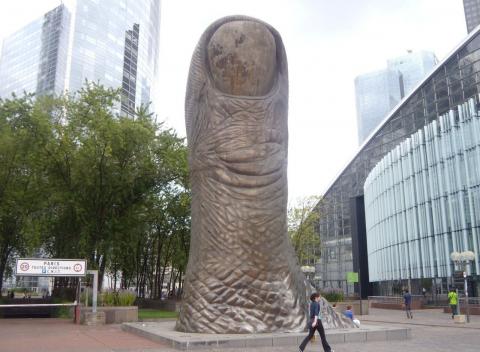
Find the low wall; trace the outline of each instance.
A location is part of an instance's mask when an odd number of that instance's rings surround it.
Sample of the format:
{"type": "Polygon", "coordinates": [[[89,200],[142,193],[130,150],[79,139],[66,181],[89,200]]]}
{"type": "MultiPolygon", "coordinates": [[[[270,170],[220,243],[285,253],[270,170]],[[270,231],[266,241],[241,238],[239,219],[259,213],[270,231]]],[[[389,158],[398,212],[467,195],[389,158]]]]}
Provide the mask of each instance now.
{"type": "MultiPolygon", "coordinates": [[[[371,302],[370,305],[373,308],[391,309],[396,310],[401,310],[405,309],[403,303],[399,303],[381,302],[371,302]]],[[[419,301],[413,301],[411,304],[411,309],[423,309],[423,302],[419,301]]]]}
{"type": "MultiPolygon", "coordinates": [[[[368,297],[370,307],[375,308],[390,309],[397,310],[401,310],[405,309],[403,303],[404,305],[404,300],[403,296],[397,295],[395,296],[370,296],[368,297]]],[[[424,309],[426,304],[428,302],[426,298],[420,295],[411,295],[411,308],[416,310],[420,309],[424,309]]]]}
{"type": "Polygon", "coordinates": [[[369,304],[368,300],[362,300],[362,313],[360,310],[360,301],[349,301],[337,302],[336,305],[336,312],[341,313],[345,311],[347,306],[352,306],[352,309],[354,313],[354,315],[360,315],[360,311],[362,315],[368,315],[369,313],[369,304]]]}
{"type": "MultiPolygon", "coordinates": [[[[138,307],[134,306],[122,307],[124,306],[116,307],[107,307],[101,306],[97,307],[97,311],[105,313],[105,324],[119,324],[125,322],[138,322],[138,307]]],[[[85,312],[92,313],[92,307],[86,307],[82,306],[80,314],[80,323],[85,325],[85,312]]]]}
{"type": "MultiPolygon", "coordinates": [[[[58,311],[58,307],[47,306],[43,306],[31,307],[25,306],[27,307],[0,307],[0,318],[47,318],[54,317],[58,311]]],[[[48,304],[52,303],[51,298],[8,298],[2,297],[2,304],[22,305],[23,304],[48,304]]]]}
{"type": "Polygon", "coordinates": [[[169,299],[165,300],[155,299],[147,299],[137,298],[136,303],[135,301],[136,304],[139,308],[156,309],[175,312],[179,312],[181,300],[175,300],[169,299]]]}
{"type": "MultiPolygon", "coordinates": [[[[469,314],[472,315],[480,315],[480,306],[476,305],[474,306],[470,305],[469,310],[469,314]]],[[[444,307],[444,313],[452,314],[451,313],[451,309],[449,305],[448,307],[444,307]]],[[[461,306],[460,309],[460,314],[466,314],[466,308],[465,306],[461,306]]]]}

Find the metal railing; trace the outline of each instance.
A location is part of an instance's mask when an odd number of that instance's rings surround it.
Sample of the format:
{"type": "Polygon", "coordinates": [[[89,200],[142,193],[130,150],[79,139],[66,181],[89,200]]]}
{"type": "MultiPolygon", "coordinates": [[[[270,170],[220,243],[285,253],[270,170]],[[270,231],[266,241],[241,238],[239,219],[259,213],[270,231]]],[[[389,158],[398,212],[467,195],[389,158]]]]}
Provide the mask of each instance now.
{"type": "Polygon", "coordinates": [[[54,303],[34,304],[0,304],[0,308],[23,307],[46,307],[65,306],[76,306],[77,304],[77,302],[73,302],[71,303],[54,303]]]}
{"type": "MultiPolygon", "coordinates": [[[[480,297],[468,297],[468,302],[470,306],[480,306],[480,297]]],[[[460,306],[464,307],[464,306],[466,302],[465,297],[461,297],[460,296],[459,301],[460,306]]]]}
{"type": "MultiPolygon", "coordinates": [[[[403,296],[369,296],[368,299],[369,302],[377,303],[390,304],[403,304],[404,300],[403,296]]],[[[424,301],[425,297],[422,295],[412,295],[412,302],[415,301],[424,301]]]]}

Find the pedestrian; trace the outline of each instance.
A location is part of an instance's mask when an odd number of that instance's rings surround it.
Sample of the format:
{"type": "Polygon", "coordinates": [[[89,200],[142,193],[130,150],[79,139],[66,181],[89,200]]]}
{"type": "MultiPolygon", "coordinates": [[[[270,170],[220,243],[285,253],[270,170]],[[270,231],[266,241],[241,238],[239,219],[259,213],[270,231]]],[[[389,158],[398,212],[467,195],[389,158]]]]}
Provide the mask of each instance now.
{"type": "Polygon", "coordinates": [[[352,310],[352,306],[350,305],[349,304],[346,308],[346,309],[343,314],[347,317],[352,320],[354,319],[353,311],[352,310]]]}
{"type": "Polygon", "coordinates": [[[426,290],[423,286],[422,290],[422,294],[424,299],[426,298],[426,290]]]}
{"type": "Polygon", "coordinates": [[[303,352],[306,346],[311,339],[314,335],[316,330],[319,332],[322,343],[323,348],[325,352],[334,352],[331,348],[326,339],[325,334],[324,328],[322,322],[322,318],[320,306],[320,295],[317,293],[313,293],[310,297],[311,302],[310,305],[310,312],[308,325],[309,329],[309,333],[307,337],[303,341],[299,347],[299,351],[303,352]]]}
{"type": "Polygon", "coordinates": [[[404,300],[404,304],[407,317],[408,318],[413,319],[413,316],[411,311],[411,307],[412,297],[408,289],[405,289],[405,292],[403,296],[404,300]]]}
{"type": "Polygon", "coordinates": [[[360,321],[354,317],[354,312],[353,314],[352,306],[351,305],[347,305],[346,309],[343,314],[348,318],[351,319],[355,327],[360,327],[360,321]]]}
{"type": "Polygon", "coordinates": [[[458,296],[455,289],[453,288],[451,288],[449,293],[448,294],[449,305],[450,305],[452,313],[452,319],[454,319],[454,316],[459,313],[457,311],[458,300],[458,296]]]}

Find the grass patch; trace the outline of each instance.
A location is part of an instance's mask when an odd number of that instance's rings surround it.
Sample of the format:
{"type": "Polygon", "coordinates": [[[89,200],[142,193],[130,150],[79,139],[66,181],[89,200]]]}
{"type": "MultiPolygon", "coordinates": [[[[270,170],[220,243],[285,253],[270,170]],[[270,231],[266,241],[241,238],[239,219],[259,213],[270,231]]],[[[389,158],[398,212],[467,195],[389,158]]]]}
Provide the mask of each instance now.
{"type": "Polygon", "coordinates": [[[138,318],[141,319],[152,319],[173,318],[177,318],[178,314],[177,312],[168,311],[153,309],[138,309],[138,318]]]}

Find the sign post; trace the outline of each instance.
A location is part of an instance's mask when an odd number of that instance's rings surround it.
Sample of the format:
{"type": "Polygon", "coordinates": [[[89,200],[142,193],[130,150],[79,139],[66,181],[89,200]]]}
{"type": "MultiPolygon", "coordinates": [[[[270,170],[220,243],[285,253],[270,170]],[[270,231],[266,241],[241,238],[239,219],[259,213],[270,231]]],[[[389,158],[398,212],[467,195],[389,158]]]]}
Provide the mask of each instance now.
{"type": "MultiPolygon", "coordinates": [[[[346,273],[347,279],[347,283],[351,283],[356,284],[354,283],[359,283],[359,273],[357,272],[348,272],[346,273]]],[[[359,286],[359,290],[360,308],[360,314],[361,316],[363,312],[362,307],[362,299],[361,286],[359,286]]],[[[361,285],[360,283],[359,285],[361,285]]]]}
{"type": "Polygon", "coordinates": [[[358,283],[358,273],[356,272],[347,272],[346,274],[347,278],[347,282],[350,283],[358,283]]]}
{"type": "Polygon", "coordinates": [[[88,270],[87,272],[88,274],[92,274],[94,276],[93,281],[92,304],[92,313],[96,313],[97,311],[97,300],[98,280],[98,270],[88,270]]]}
{"type": "MultiPolygon", "coordinates": [[[[16,276],[31,276],[54,277],[82,277],[86,275],[87,261],[82,259],[58,259],[42,258],[38,259],[32,258],[16,258],[16,276]]],[[[77,288],[76,300],[73,304],[75,307],[75,321],[78,325],[80,321],[79,285],[77,288]]],[[[95,304],[94,311],[96,311],[96,290],[94,293],[94,300],[95,304]]],[[[95,279],[94,284],[96,288],[97,274],[95,274],[95,279]]]]}

